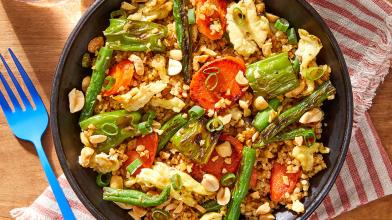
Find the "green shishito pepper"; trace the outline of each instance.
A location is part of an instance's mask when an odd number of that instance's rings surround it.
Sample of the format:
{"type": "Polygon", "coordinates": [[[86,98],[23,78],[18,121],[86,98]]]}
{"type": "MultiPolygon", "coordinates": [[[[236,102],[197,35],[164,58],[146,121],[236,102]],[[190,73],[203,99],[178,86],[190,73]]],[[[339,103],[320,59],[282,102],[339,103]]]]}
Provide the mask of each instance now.
{"type": "Polygon", "coordinates": [[[288,109],[281,114],[259,134],[261,138],[257,145],[263,145],[263,143],[266,143],[285,128],[291,124],[295,122],[307,111],[313,108],[321,106],[324,101],[330,96],[335,94],[336,90],[330,81],[326,81],[316,90],[310,95],[294,106],[288,109]]]}
{"type": "Polygon", "coordinates": [[[244,147],[243,151],[243,155],[241,161],[238,177],[233,191],[231,200],[225,220],[232,220],[239,219],[240,213],[240,206],[242,202],[248,193],[252,172],[256,158],[256,150],[250,147],[244,147]]]}
{"type": "Polygon", "coordinates": [[[167,34],[167,28],[164,26],[156,23],[145,21],[139,21],[123,19],[110,19],[110,24],[108,28],[104,31],[104,35],[106,38],[106,46],[114,50],[127,51],[148,51],[163,52],[166,48],[162,41],[162,40],[167,34]]]}
{"type": "Polygon", "coordinates": [[[94,106],[96,102],[96,98],[100,92],[102,88],[103,83],[106,76],[105,72],[109,68],[113,50],[106,47],[102,47],[99,51],[94,67],[90,83],[87,89],[85,97],[85,104],[81,113],[80,118],[80,122],[87,118],[91,116],[93,113],[94,106]]]}
{"type": "Polygon", "coordinates": [[[109,201],[120,202],[132,205],[143,207],[151,207],[160,205],[166,201],[168,200],[170,193],[170,186],[166,186],[159,195],[154,196],[150,195],[147,194],[140,191],[135,190],[113,189],[115,188],[105,187],[103,188],[104,192],[103,193],[103,199],[109,201]]]}
{"type": "Polygon", "coordinates": [[[298,87],[299,85],[299,81],[290,61],[287,52],[285,52],[267,58],[263,60],[259,61],[248,66],[246,72],[246,77],[248,80],[251,87],[256,95],[260,95],[269,98],[273,98],[286,93],[298,87]]]}
{"type": "Polygon", "coordinates": [[[100,134],[108,136],[105,142],[98,144],[98,150],[102,152],[103,151],[107,151],[111,148],[115,147],[124,141],[125,139],[140,135],[142,134],[137,128],[137,124],[141,119],[141,114],[138,112],[130,112],[123,110],[118,110],[118,111],[102,113],[91,117],[80,122],[80,126],[82,130],[86,130],[91,125],[95,127],[94,134],[100,134]]]}
{"type": "Polygon", "coordinates": [[[163,131],[159,138],[159,142],[157,152],[157,154],[162,150],[169,141],[175,134],[176,132],[187,124],[199,119],[200,118],[204,115],[205,111],[202,107],[196,105],[191,108],[188,112],[189,117],[188,119],[184,118],[184,114],[181,113],[176,115],[164,123],[164,124],[161,128],[162,132],[163,131]]]}
{"type": "Polygon", "coordinates": [[[190,123],[186,126],[177,131],[175,135],[171,138],[172,146],[187,157],[201,164],[207,163],[211,155],[214,148],[218,141],[219,134],[214,134],[207,131],[205,127],[205,123],[200,120],[190,123]],[[201,140],[205,143],[200,144],[201,140]]]}
{"type": "Polygon", "coordinates": [[[280,100],[276,98],[275,99],[271,99],[268,103],[269,107],[257,113],[254,120],[253,121],[253,126],[255,127],[257,131],[261,131],[266,127],[267,127],[270,122],[269,121],[270,115],[272,111],[276,111],[277,109],[281,104],[280,100]]]}

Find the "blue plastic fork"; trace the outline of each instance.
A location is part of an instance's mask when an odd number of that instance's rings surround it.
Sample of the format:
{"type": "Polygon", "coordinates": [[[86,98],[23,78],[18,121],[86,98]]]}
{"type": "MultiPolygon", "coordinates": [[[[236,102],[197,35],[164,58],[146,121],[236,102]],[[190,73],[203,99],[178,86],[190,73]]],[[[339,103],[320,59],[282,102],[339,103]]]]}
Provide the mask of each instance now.
{"type": "Polygon", "coordinates": [[[0,92],[0,104],[7,121],[15,136],[21,139],[32,142],[35,146],[38,155],[43,168],[56,199],[65,220],[71,219],[71,220],[75,219],[74,215],[60,186],[43,149],[41,141],[42,136],[46,129],[48,124],[48,114],[44,105],[38,93],[23,67],[11,49],[8,49],[15,64],[32,98],[35,108],[31,104],[2,55],[0,53],[0,57],[15,87],[19,94],[25,108],[23,110],[15,95],[1,72],[0,73],[0,79],[4,86],[4,87],[8,94],[14,108],[13,112],[1,91],[0,92]]]}

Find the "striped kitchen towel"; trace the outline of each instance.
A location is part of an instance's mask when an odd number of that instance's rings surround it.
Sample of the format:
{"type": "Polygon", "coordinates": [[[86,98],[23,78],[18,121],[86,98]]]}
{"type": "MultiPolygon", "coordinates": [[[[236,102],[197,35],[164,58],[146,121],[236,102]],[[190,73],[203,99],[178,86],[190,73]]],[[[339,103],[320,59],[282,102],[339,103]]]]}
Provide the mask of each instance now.
{"type": "MultiPolygon", "coordinates": [[[[354,118],[355,126],[346,160],[336,181],[330,192],[311,218],[316,219],[329,219],[351,209],[387,195],[392,194],[392,166],[372,124],[371,120],[366,111],[370,106],[376,90],[388,72],[392,62],[392,6],[389,2],[382,0],[308,0],[324,19],[333,32],[344,54],[349,70],[353,88],[355,111],[354,118]]],[[[33,203],[30,207],[13,209],[10,214],[17,219],[61,219],[61,214],[49,186],[33,203]]],[[[74,212],[78,219],[94,219],[77,198],[63,175],[59,179],[74,212]]]]}

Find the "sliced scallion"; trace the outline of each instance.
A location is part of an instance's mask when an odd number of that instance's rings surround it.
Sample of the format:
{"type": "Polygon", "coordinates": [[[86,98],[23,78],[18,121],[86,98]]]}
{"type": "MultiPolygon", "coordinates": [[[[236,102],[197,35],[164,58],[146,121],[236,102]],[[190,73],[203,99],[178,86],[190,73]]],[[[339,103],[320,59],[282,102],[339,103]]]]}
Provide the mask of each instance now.
{"type": "Polygon", "coordinates": [[[109,185],[111,177],[111,174],[109,173],[105,174],[99,173],[96,178],[96,184],[100,187],[104,187],[109,185]]]}
{"type": "Polygon", "coordinates": [[[288,42],[290,44],[297,44],[298,42],[296,32],[294,28],[290,28],[290,30],[289,28],[287,32],[288,42]]]}
{"type": "Polygon", "coordinates": [[[142,122],[137,125],[138,129],[142,135],[148,134],[152,132],[152,127],[150,123],[149,125],[149,123],[145,121],[146,122],[142,122]]]}
{"type": "Polygon", "coordinates": [[[112,19],[117,18],[121,19],[125,19],[127,16],[126,12],[124,10],[120,9],[121,10],[117,10],[110,13],[110,16],[112,19]]]}
{"type": "Polygon", "coordinates": [[[315,80],[319,79],[324,73],[325,72],[323,67],[309,67],[311,68],[304,69],[302,73],[306,79],[314,81],[315,80]]]}
{"type": "Polygon", "coordinates": [[[217,87],[219,79],[218,78],[217,74],[215,73],[210,73],[205,80],[205,86],[208,90],[212,91],[217,87]],[[211,83],[212,81],[212,85],[211,83]]]}
{"type": "Polygon", "coordinates": [[[119,130],[117,125],[113,123],[104,123],[101,128],[102,132],[109,136],[113,136],[118,134],[118,130],[119,130]]]}
{"type": "Polygon", "coordinates": [[[236,180],[236,175],[233,173],[229,173],[225,174],[221,179],[220,182],[222,186],[230,186],[234,184],[236,180]]]}
{"type": "Polygon", "coordinates": [[[188,22],[191,26],[192,25],[196,23],[195,20],[196,22],[195,9],[193,8],[189,9],[188,10],[188,15],[187,13],[188,17],[188,22]]]}
{"type": "Polygon", "coordinates": [[[239,7],[235,7],[233,10],[233,14],[240,19],[240,23],[241,22],[245,19],[245,15],[239,7]]]}
{"type": "Polygon", "coordinates": [[[195,119],[202,117],[204,115],[205,111],[203,108],[197,105],[194,106],[190,109],[189,109],[188,113],[190,117],[190,118],[195,119]]]}
{"type": "Polygon", "coordinates": [[[204,71],[201,71],[205,74],[209,75],[210,74],[216,74],[220,73],[220,68],[212,66],[213,67],[208,67],[202,70],[204,71]]]}
{"type": "Polygon", "coordinates": [[[206,125],[206,129],[211,132],[218,131],[219,131],[223,130],[224,126],[222,121],[218,118],[216,117],[208,121],[206,125]]]}
{"type": "Polygon", "coordinates": [[[154,209],[152,212],[152,219],[155,220],[169,220],[170,218],[170,216],[168,212],[164,210],[160,209],[154,209]]]}
{"type": "Polygon", "coordinates": [[[174,190],[179,191],[177,190],[181,190],[183,182],[182,184],[182,181],[181,176],[179,174],[175,174],[169,179],[171,180],[171,184],[174,190]]]}
{"type": "Polygon", "coordinates": [[[290,25],[288,21],[287,20],[283,18],[279,18],[275,23],[274,27],[278,30],[284,32],[286,32],[290,25]]]}
{"type": "Polygon", "coordinates": [[[111,76],[107,76],[104,81],[104,86],[102,87],[106,90],[110,90],[112,88],[116,81],[116,79],[111,76]]]}
{"type": "Polygon", "coordinates": [[[133,161],[130,165],[128,165],[126,169],[127,169],[127,170],[131,175],[135,173],[138,168],[142,166],[143,162],[139,159],[141,158],[137,158],[137,159],[133,161]]]}

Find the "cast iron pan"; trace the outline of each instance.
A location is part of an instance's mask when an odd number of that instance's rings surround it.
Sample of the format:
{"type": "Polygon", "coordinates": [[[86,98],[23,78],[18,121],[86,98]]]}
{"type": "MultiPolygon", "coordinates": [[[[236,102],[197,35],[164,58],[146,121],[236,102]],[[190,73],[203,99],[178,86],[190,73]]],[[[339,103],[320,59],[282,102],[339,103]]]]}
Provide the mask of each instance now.
{"type": "MultiPolygon", "coordinates": [[[[126,211],[111,202],[102,201],[102,190],[95,183],[96,174],[90,169],[82,168],[78,163],[78,158],[82,145],[79,138],[78,114],[70,114],[68,106],[68,93],[73,88],[80,88],[83,77],[89,72],[81,67],[81,57],[85,53],[89,40],[98,35],[102,35],[102,31],[107,27],[110,12],[119,8],[122,0],[98,0],[82,17],[66,43],[58,64],[52,89],[51,106],[51,127],[56,150],[60,163],[69,182],[76,194],[89,211],[98,219],[131,219],[126,211]]],[[[352,126],[352,115],[353,107],[351,85],[345,61],[336,41],[331,32],[316,11],[304,0],[265,0],[267,10],[289,20],[294,27],[301,27],[320,38],[324,46],[317,58],[320,64],[329,64],[332,69],[332,81],[337,90],[336,100],[326,102],[323,108],[326,113],[326,122],[328,126],[324,128],[322,142],[331,149],[330,154],[325,157],[328,168],[314,177],[311,181],[310,195],[305,200],[306,213],[300,216],[284,209],[278,210],[276,214],[276,219],[293,219],[298,217],[305,219],[317,208],[332,186],[343,164],[349,143],[352,126]]]]}

